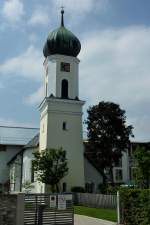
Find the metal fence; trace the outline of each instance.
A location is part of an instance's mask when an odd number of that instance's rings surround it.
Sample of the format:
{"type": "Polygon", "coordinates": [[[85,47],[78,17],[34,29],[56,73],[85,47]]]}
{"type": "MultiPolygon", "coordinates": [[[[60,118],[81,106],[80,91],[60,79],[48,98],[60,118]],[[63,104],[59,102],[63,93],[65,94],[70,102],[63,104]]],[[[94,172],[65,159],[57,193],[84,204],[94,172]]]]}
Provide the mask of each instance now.
{"type": "Polygon", "coordinates": [[[74,223],[74,213],[72,199],[72,195],[70,194],[26,194],[24,200],[24,225],[48,225],[52,224],[59,225],[73,225],[74,223]]]}
{"type": "Polygon", "coordinates": [[[83,193],[76,193],[75,196],[75,203],[81,205],[90,206],[88,207],[105,208],[117,208],[117,196],[115,195],[107,195],[99,194],[83,193]]]}

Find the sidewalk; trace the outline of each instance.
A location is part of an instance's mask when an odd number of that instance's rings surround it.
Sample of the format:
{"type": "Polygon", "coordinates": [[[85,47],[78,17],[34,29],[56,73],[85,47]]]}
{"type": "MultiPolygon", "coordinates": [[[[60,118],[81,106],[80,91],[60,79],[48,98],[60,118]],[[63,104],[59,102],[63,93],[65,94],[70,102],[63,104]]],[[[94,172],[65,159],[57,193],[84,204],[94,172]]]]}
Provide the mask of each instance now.
{"type": "Polygon", "coordinates": [[[80,215],[74,215],[74,225],[116,225],[117,223],[112,222],[104,220],[99,219],[86,216],[80,215]]]}

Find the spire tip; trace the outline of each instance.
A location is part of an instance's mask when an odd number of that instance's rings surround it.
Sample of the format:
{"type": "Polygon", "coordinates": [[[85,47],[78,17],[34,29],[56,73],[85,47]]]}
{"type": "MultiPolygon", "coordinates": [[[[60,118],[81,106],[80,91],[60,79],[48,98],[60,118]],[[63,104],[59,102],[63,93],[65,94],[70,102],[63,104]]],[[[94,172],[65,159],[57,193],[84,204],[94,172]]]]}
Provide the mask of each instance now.
{"type": "Polygon", "coordinates": [[[62,5],[61,10],[61,26],[64,26],[64,7],[62,5]]]}

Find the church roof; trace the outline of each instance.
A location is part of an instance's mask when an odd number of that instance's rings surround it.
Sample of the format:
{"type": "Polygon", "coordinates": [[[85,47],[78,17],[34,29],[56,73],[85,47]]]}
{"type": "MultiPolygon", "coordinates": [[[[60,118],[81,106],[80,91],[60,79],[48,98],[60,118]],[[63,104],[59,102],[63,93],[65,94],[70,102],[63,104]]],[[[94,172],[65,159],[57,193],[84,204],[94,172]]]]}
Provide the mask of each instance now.
{"type": "Polygon", "coordinates": [[[7,164],[10,165],[17,157],[19,155],[23,154],[24,151],[29,148],[34,148],[38,147],[39,143],[39,133],[35,135],[22,149],[16,154],[15,154],[7,164]]]}
{"type": "Polygon", "coordinates": [[[43,53],[45,57],[55,54],[59,54],[76,57],[79,53],[81,49],[81,45],[79,39],[70,31],[64,26],[64,17],[63,19],[64,10],[62,10],[61,13],[61,26],[53,31],[49,33],[49,34],[43,49],[43,53]]]}
{"type": "Polygon", "coordinates": [[[33,137],[27,144],[27,145],[24,146],[24,149],[29,148],[33,148],[38,146],[39,144],[39,133],[33,137]]]}
{"type": "Polygon", "coordinates": [[[37,128],[18,127],[6,126],[0,126],[0,144],[7,145],[23,145],[23,146],[27,144],[39,131],[39,129],[37,128]]]}

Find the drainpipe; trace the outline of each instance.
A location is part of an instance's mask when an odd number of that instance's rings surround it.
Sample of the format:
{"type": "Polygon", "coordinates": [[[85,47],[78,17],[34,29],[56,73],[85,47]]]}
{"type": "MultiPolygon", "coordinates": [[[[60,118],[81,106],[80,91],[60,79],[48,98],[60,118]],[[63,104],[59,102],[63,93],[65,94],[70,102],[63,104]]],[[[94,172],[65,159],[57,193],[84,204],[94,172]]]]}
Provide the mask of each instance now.
{"type": "Polygon", "coordinates": [[[21,156],[21,169],[20,182],[20,192],[22,192],[22,185],[23,171],[23,152],[25,151],[22,151],[21,156]]]}

